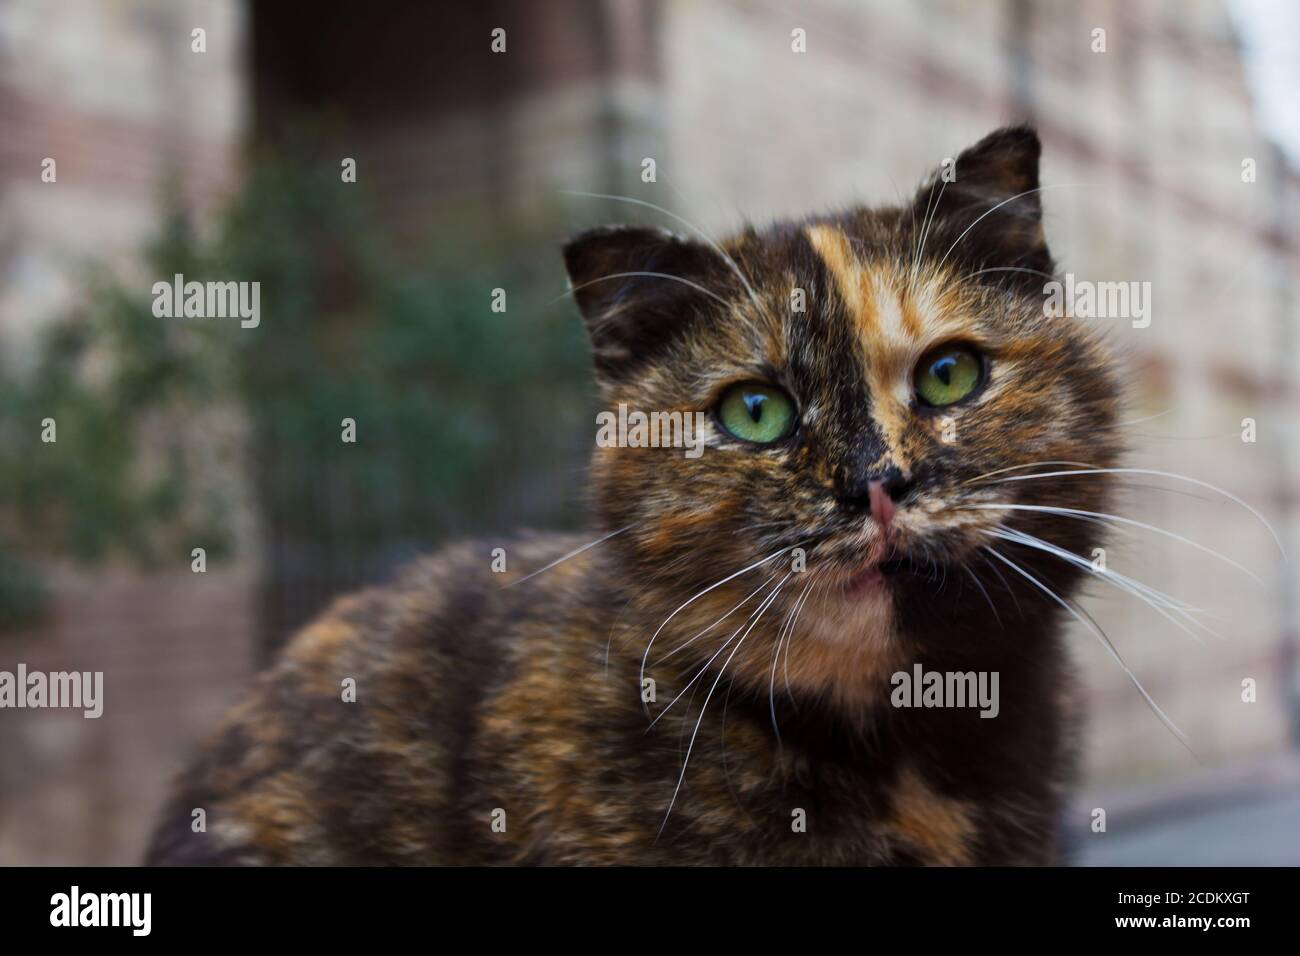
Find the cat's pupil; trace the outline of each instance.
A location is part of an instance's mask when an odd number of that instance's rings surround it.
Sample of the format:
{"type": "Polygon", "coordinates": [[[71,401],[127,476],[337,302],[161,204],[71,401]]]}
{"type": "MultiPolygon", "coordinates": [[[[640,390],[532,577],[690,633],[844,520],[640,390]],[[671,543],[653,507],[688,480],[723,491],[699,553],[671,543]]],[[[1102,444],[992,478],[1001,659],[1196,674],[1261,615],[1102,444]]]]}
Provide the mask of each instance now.
{"type": "Polygon", "coordinates": [[[949,357],[941,359],[934,364],[931,369],[932,374],[942,382],[946,386],[950,384],[951,374],[954,365],[956,364],[954,359],[949,357]]]}
{"type": "Polygon", "coordinates": [[[766,396],[759,394],[755,394],[751,393],[744,396],[743,400],[753,422],[758,423],[762,416],[762,407],[766,400],[766,396]]]}

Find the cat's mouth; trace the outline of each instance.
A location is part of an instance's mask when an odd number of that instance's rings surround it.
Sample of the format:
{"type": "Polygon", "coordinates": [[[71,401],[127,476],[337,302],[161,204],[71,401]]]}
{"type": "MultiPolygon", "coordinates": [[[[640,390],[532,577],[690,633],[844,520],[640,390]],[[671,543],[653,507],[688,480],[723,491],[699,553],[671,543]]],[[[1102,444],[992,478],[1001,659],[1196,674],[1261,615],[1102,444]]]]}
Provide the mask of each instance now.
{"type": "Polygon", "coordinates": [[[881,591],[893,581],[905,575],[926,573],[918,562],[906,556],[894,556],[887,560],[873,562],[851,574],[847,580],[844,589],[846,594],[851,597],[858,597],[881,591]]]}
{"type": "Polygon", "coordinates": [[[931,561],[920,559],[907,554],[893,552],[887,559],[871,561],[849,572],[843,580],[843,593],[850,599],[857,599],[887,592],[891,587],[902,586],[909,582],[919,582],[926,584],[946,580],[949,568],[931,561]]]}
{"type": "Polygon", "coordinates": [[[818,550],[817,561],[831,566],[832,579],[839,585],[835,589],[851,600],[886,593],[893,589],[940,586],[951,576],[949,572],[960,571],[960,565],[935,558],[935,554],[945,552],[944,543],[933,540],[913,543],[896,531],[892,534],[872,534],[864,539],[856,534],[830,534],[818,550]]]}
{"type": "Polygon", "coordinates": [[[922,566],[908,557],[898,557],[880,563],[877,567],[881,575],[888,577],[901,574],[920,573],[922,566]]]}

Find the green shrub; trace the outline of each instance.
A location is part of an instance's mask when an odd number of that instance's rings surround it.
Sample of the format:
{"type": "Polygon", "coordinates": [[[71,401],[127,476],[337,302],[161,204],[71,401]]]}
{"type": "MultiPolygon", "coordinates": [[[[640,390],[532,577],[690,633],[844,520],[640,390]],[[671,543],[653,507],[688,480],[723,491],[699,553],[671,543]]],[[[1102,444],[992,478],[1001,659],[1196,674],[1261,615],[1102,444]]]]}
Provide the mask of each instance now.
{"type": "MultiPolygon", "coordinates": [[[[20,571],[14,554],[100,560],[121,552],[147,564],[188,567],[190,547],[205,546],[211,559],[238,547],[231,515],[253,509],[275,628],[294,623],[336,590],[383,573],[394,562],[451,535],[498,532],[519,524],[570,525],[580,511],[579,482],[592,414],[586,347],[571,304],[552,301],[564,282],[555,243],[523,229],[487,242],[466,242],[451,223],[438,230],[442,239],[424,255],[392,248],[358,186],[340,184],[337,170],[269,161],[254,169],[213,237],[199,240],[182,215],[171,215],[147,255],[147,279],[134,284],[92,272],[80,308],[47,328],[27,368],[0,380],[0,482],[15,491],[0,504],[0,574],[36,596],[31,571],[20,571]],[[261,325],[246,330],[234,319],[156,318],[150,286],[177,273],[189,280],[259,281],[261,325]],[[48,416],[57,420],[58,443],[40,444],[39,423],[48,416]],[[506,288],[508,311],[494,314],[489,306],[492,288],[506,288]],[[356,421],[356,444],[339,439],[344,418],[356,421]]],[[[29,619],[34,607],[0,587],[0,621],[29,619]]]]}

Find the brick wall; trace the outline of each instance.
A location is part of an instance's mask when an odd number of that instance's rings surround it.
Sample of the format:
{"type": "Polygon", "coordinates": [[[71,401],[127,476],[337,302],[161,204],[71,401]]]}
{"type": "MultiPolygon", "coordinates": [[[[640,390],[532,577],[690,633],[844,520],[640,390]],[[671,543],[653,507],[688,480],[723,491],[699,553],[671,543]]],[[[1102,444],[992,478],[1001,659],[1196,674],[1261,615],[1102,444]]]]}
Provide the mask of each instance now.
{"type": "Polygon", "coordinates": [[[234,0],[123,0],[111,4],[74,0],[52,4],[34,0],[6,0],[0,16],[0,202],[0,348],[23,349],[35,324],[68,305],[84,265],[90,261],[131,268],[143,243],[154,237],[164,188],[173,184],[194,212],[199,226],[236,181],[239,140],[246,123],[246,80],[241,71],[245,23],[244,8],[234,0]],[[191,53],[191,29],[207,30],[207,53],[191,53]],[[57,183],[41,182],[42,160],[56,160],[57,183]]]}
{"type": "MultiPolygon", "coordinates": [[[[69,308],[92,262],[151,285],[155,278],[141,274],[141,250],[157,233],[164,189],[176,188],[201,231],[210,228],[213,214],[238,180],[239,152],[247,123],[246,10],[234,0],[59,0],[6,0],[0,6],[0,376],[25,359],[39,325],[69,308]],[[191,53],[191,29],[206,29],[207,53],[191,53]],[[57,181],[41,182],[42,160],[55,159],[57,181]]],[[[107,706],[98,721],[56,711],[5,711],[0,718],[0,864],[29,863],[129,864],[137,861],[167,778],[212,726],[251,672],[255,578],[248,564],[196,576],[183,555],[176,573],[151,574],[50,568],[55,604],[51,623],[37,634],[0,636],[0,667],[11,671],[20,660],[34,670],[104,670],[107,706]]]]}
{"type": "Polygon", "coordinates": [[[197,741],[214,731],[222,715],[247,685],[253,656],[252,575],[247,569],[212,569],[205,573],[140,574],[126,571],[59,571],[53,581],[59,599],[51,622],[37,633],[0,637],[0,666],[12,672],[20,661],[31,671],[103,671],[103,716],[87,720],[80,711],[5,710],[0,727],[0,864],[130,865],[138,862],[171,777],[193,758],[197,741]]]}

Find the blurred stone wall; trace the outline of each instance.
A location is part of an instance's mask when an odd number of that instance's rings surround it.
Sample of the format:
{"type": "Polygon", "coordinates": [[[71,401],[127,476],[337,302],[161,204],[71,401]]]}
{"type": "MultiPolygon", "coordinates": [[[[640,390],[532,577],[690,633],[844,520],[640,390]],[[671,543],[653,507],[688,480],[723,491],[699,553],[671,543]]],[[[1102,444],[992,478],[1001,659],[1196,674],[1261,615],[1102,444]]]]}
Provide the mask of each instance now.
{"type": "Polygon", "coordinates": [[[192,760],[197,743],[214,732],[222,716],[247,686],[254,649],[253,589],[256,583],[249,567],[215,567],[201,575],[186,570],[170,573],[62,569],[54,579],[58,600],[51,621],[36,634],[0,637],[0,667],[12,672],[20,661],[31,671],[103,672],[103,714],[91,720],[75,710],[6,710],[0,713],[0,865],[137,865],[172,777],[192,760]]]}
{"type": "MultiPolygon", "coordinates": [[[[201,233],[210,229],[223,198],[236,187],[248,118],[246,58],[247,11],[237,0],[0,0],[0,376],[24,363],[40,326],[72,307],[93,263],[148,286],[158,277],[144,274],[142,250],[159,233],[164,195],[178,196],[201,233]],[[191,30],[206,30],[206,53],[193,52],[191,30]],[[42,162],[54,158],[55,182],[42,182],[42,162]]],[[[47,568],[55,601],[50,621],[36,633],[0,635],[0,669],[104,671],[104,716],[86,720],[77,712],[13,710],[0,711],[0,864],[131,864],[137,862],[169,776],[191,758],[197,739],[210,732],[251,674],[256,578],[248,561],[194,575],[183,553],[172,571],[148,574],[116,568],[47,568]]]]}
{"type": "Polygon", "coordinates": [[[35,324],[68,305],[88,262],[129,268],[137,263],[142,244],[156,236],[164,191],[171,189],[185,201],[200,228],[237,181],[239,149],[248,120],[244,67],[246,14],[237,0],[119,0],[110,4],[84,0],[5,0],[0,5],[0,268],[0,350],[22,350],[35,324]],[[206,53],[191,52],[191,30],[206,29],[206,53]],[[42,182],[42,161],[54,158],[57,182],[42,182]]]}

